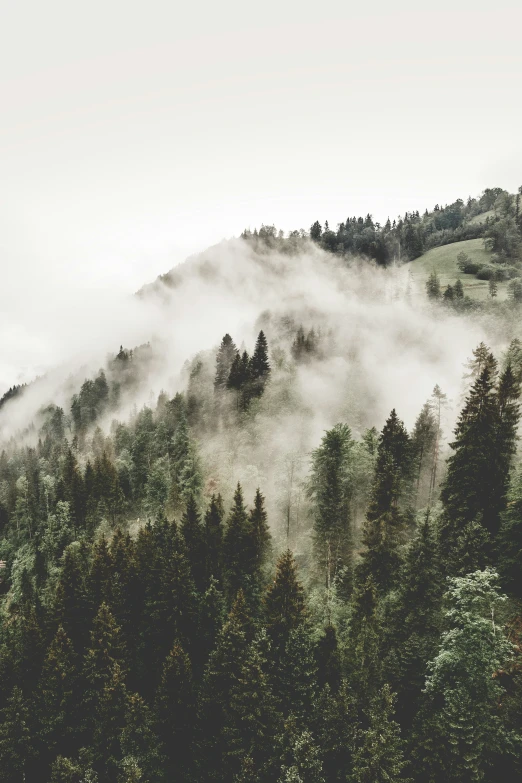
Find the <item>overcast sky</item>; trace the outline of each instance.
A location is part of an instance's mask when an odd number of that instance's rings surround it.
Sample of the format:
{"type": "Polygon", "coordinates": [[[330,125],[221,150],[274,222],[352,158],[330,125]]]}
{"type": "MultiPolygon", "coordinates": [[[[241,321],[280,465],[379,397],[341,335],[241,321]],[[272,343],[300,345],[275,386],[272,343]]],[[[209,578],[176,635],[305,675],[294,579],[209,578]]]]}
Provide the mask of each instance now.
{"type": "Polygon", "coordinates": [[[287,229],[307,227],[317,218],[334,225],[348,216],[372,212],[377,219],[479,193],[486,186],[501,186],[514,191],[522,182],[522,91],[521,2],[513,0],[422,3],[405,1],[368,3],[332,2],[166,2],[19,0],[3,5],[0,22],[0,389],[63,357],[60,321],[69,318],[77,331],[115,296],[133,291],[192,252],[263,222],[287,229]]]}

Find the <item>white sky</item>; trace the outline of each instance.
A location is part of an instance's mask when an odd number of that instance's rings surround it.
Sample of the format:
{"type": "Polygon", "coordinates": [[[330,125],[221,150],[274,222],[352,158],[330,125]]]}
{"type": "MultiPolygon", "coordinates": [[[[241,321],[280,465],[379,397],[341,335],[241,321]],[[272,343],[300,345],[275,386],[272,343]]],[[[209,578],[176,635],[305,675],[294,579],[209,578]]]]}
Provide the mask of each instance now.
{"type": "Polygon", "coordinates": [[[166,2],[20,0],[2,5],[0,20],[0,389],[64,357],[61,333],[74,320],[78,330],[103,307],[110,307],[110,296],[132,291],[183,259],[187,253],[265,222],[286,229],[308,227],[316,218],[334,225],[348,215],[372,213],[381,221],[407,209],[423,209],[497,185],[514,191],[522,182],[521,130],[522,126],[522,4],[516,0],[413,2],[273,2],[166,2]]]}

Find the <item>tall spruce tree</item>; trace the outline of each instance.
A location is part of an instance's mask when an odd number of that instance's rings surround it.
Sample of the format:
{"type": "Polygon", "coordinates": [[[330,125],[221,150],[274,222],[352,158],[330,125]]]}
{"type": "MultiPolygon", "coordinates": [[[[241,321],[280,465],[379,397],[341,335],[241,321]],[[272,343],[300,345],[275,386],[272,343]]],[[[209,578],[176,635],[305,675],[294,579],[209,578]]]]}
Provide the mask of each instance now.
{"type": "Polygon", "coordinates": [[[498,590],[498,576],[490,569],[451,579],[447,595],[446,632],[442,635],[438,654],[430,661],[425,691],[425,699],[414,730],[414,767],[417,778],[432,783],[455,783],[503,779],[495,773],[495,766],[507,756],[520,752],[521,740],[505,723],[503,713],[497,708],[506,695],[497,673],[507,668],[514,650],[494,618],[499,605],[505,600],[498,590]]]}
{"type": "Polygon", "coordinates": [[[411,474],[412,456],[410,439],[403,423],[393,409],[384,427],[380,436],[372,497],[363,530],[363,540],[364,548],[357,570],[358,579],[362,584],[371,575],[379,592],[385,592],[391,588],[397,578],[401,562],[400,555],[400,547],[403,542],[406,520],[401,504],[406,495],[411,474]]]}
{"type": "Polygon", "coordinates": [[[394,697],[388,685],[384,685],[372,700],[369,712],[370,717],[368,727],[360,732],[356,740],[356,746],[353,756],[353,769],[348,778],[349,783],[396,783],[408,780],[404,774],[406,763],[404,752],[404,743],[401,739],[399,725],[393,718],[394,697]]]}
{"type": "Polygon", "coordinates": [[[188,657],[179,645],[175,644],[164,662],[159,686],[156,693],[154,709],[157,725],[157,733],[162,743],[162,751],[167,761],[166,770],[169,779],[181,781],[189,781],[193,779],[193,763],[195,716],[195,696],[193,687],[191,665],[188,657]]]}
{"type": "Polygon", "coordinates": [[[353,564],[353,526],[351,516],[353,457],[353,441],[348,425],[338,424],[323,436],[320,446],[312,452],[312,467],[308,490],[313,505],[314,523],[314,548],[321,581],[329,588],[340,571],[345,568],[351,571],[353,564]]]}
{"type": "Polygon", "coordinates": [[[214,387],[215,391],[224,391],[227,387],[227,383],[234,360],[238,354],[237,349],[231,336],[227,333],[223,338],[217,353],[216,362],[216,370],[214,382],[214,387]]]}
{"type": "Polygon", "coordinates": [[[455,440],[451,445],[454,451],[448,460],[448,471],[441,495],[445,511],[440,527],[441,550],[445,557],[451,556],[452,550],[459,550],[459,559],[465,553],[461,552],[464,543],[470,536],[467,532],[471,524],[482,525],[487,536],[494,540],[499,530],[500,516],[505,507],[510,467],[514,451],[519,414],[518,398],[520,389],[508,364],[496,386],[496,365],[493,356],[481,357],[482,369],[471,388],[455,430],[455,440]]]}
{"type": "Polygon", "coordinates": [[[218,585],[222,585],[223,575],[223,521],[225,513],[221,496],[213,494],[208,508],[205,515],[204,526],[206,569],[206,576],[207,586],[212,578],[215,579],[218,585]]]}
{"type": "Polygon", "coordinates": [[[238,482],[234,495],[233,505],[228,517],[226,527],[223,544],[224,573],[227,593],[229,600],[233,600],[240,588],[250,594],[253,580],[252,561],[252,529],[250,519],[244,504],[242,488],[238,482]]]}
{"type": "Polygon", "coordinates": [[[297,566],[291,551],[287,549],[280,557],[277,564],[275,579],[269,586],[264,601],[264,615],[267,632],[271,640],[275,657],[282,652],[288,641],[291,631],[304,623],[307,615],[303,587],[297,576],[297,566]]]}

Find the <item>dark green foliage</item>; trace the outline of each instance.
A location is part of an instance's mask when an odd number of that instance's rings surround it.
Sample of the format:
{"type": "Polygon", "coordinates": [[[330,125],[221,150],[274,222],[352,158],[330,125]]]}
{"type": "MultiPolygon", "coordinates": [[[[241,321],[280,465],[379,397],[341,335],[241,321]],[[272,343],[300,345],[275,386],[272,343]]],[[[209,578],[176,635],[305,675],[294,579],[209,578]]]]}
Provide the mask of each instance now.
{"type": "Polygon", "coordinates": [[[327,587],[332,583],[341,569],[351,570],[353,565],[353,535],[351,514],[352,484],[353,442],[349,428],[341,423],[325,433],[320,446],[312,453],[312,469],[308,491],[313,503],[314,511],[314,541],[316,560],[320,570],[320,578],[327,587]]]}
{"type": "Polygon", "coordinates": [[[221,391],[226,389],[232,365],[238,354],[237,349],[230,335],[226,334],[223,338],[216,358],[216,371],[214,383],[214,387],[216,391],[221,391]]]}
{"type": "Polygon", "coordinates": [[[387,591],[396,580],[400,566],[400,546],[403,542],[406,520],[400,504],[407,492],[412,466],[412,451],[409,437],[403,423],[399,419],[394,408],[380,435],[373,491],[363,531],[363,543],[365,547],[357,570],[359,580],[364,581],[371,575],[379,591],[387,591]]]}
{"type": "MultiPolygon", "coordinates": [[[[501,514],[505,508],[510,466],[514,451],[517,427],[520,414],[518,400],[520,389],[509,364],[497,380],[495,362],[491,354],[486,354],[482,346],[478,347],[472,367],[472,374],[476,376],[455,429],[454,453],[449,457],[447,477],[441,495],[444,505],[445,513],[440,526],[440,538],[442,551],[445,557],[450,556],[453,549],[458,549],[462,556],[466,540],[471,538],[468,528],[470,524],[480,524],[493,543],[499,529],[501,514]]],[[[484,539],[484,546],[478,553],[489,550],[488,542],[484,539]]]]}
{"type": "Polygon", "coordinates": [[[498,550],[499,568],[505,589],[510,593],[522,599],[522,472],[520,468],[513,477],[507,498],[507,507],[503,514],[497,550],[498,550]]]}
{"type": "Polygon", "coordinates": [[[226,588],[229,599],[233,599],[239,590],[249,591],[252,586],[251,571],[252,540],[250,519],[244,503],[242,489],[238,482],[234,496],[233,505],[228,517],[223,542],[223,554],[226,588]]]}
{"type": "Polygon", "coordinates": [[[15,687],[6,698],[2,708],[0,728],[0,780],[6,783],[24,783],[27,770],[31,765],[36,753],[31,716],[31,705],[24,697],[20,688],[15,687]]]}
{"type": "Polygon", "coordinates": [[[406,764],[404,754],[404,744],[400,736],[400,728],[398,723],[393,720],[393,695],[388,685],[385,685],[373,699],[369,711],[369,726],[356,736],[356,745],[353,757],[353,769],[349,779],[350,783],[388,783],[392,781],[396,783],[407,780],[404,771],[406,764]]]}
{"type": "Polygon", "coordinates": [[[264,614],[267,631],[272,643],[275,655],[281,654],[289,639],[291,631],[303,624],[306,618],[306,608],[303,588],[297,577],[297,567],[290,549],[285,551],[278,560],[275,578],[268,588],[264,602],[264,614]]]}
{"type": "Polygon", "coordinates": [[[225,513],[221,496],[213,494],[209,506],[205,515],[205,529],[204,533],[205,545],[205,573],[208,585],[213,577],[218,584],[222,585],[223,575],[223,521],[225,513]]]}
{"type": "Polygon", "coordinates": [[[193,688],[191,666],[188,657],[179,645],[175,644],[164,662],[159,686],[156,693],[154,710],[157,723],[156,731],[162,744],[162,752],[166,759],[166,771],[169,778],[181,781],[192,780],[194,727],[195,717],[195,696],[193,688]]]}

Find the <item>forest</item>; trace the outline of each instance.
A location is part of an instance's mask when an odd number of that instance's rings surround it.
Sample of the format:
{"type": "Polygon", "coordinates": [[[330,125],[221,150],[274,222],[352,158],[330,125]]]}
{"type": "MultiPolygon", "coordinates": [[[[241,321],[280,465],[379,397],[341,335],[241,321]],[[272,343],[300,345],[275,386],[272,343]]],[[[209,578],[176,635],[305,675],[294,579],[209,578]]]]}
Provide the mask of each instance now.
{"type": "Polygon", "coordinates": [[[143,289],[135,300],[152,303],[162,315],[168,346],[152,337],[136,347],[124,347],[71,374],[11,387],[0,401],[0,782],[25,783],[514,783],[522,777],[522,471],[519,451],[522,339],[517,297],[494,311],[449,308],[440,290],[412,291],[406,265],[389,269],[392,258],[413,259],[426,248],[480,236],[491,245],[497,266],[519,267],[521,242],[520,199],[493,188],[476,198],[378,226],[371,218],[349,219],[332,232],[327,223],[283,237],[267,226],[191,261],[143,289]],[[192,284],[229,304],[233,293],[249,326],[217,330],[223,315],[209,317],[210,343],[189,336],[205,307],[186,317],[172,315],[192,284]],[[494,211],[484,222],[472,222],[477,215],[494,211]]]}

